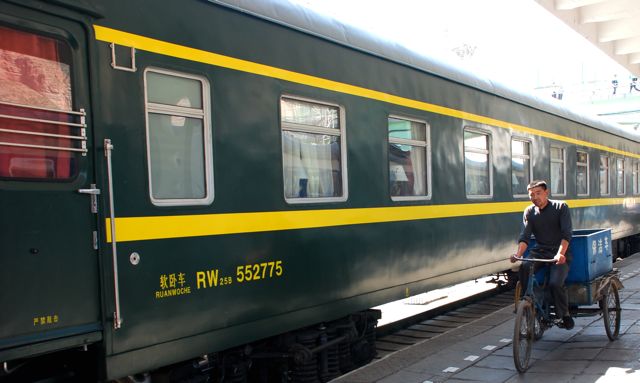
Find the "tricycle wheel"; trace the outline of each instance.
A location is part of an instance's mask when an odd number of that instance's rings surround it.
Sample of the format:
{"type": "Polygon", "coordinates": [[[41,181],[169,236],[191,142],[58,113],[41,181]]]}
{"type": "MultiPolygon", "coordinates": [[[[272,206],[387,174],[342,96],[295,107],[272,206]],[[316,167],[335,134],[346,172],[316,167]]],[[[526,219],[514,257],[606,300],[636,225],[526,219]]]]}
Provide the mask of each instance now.
{"type": "Polygon", "coordinates": [[[523,373],[528,369],[532,346],[534,339],[534,322],[535,322],[533,306],[531,302],[525,299],[524,299],[519,302],[515,321],[513,343],[513,356],[515,366],[519,372],[523,373]]]}
{"type": "Polygon", "coordinates": [[[518,304],[519,304],[521,298],[522,292],[522,288],[521,281],[517,281],[516,284],[514,291],[514,313],[517,313],[518,304]]]}
{"type": "Polygon", "coordinates": [[[610,284],[605,294],[600,301],[600,307],[602,311],[606,334],[610,340],[614,340],[618,338],[619,334],[621,319],[621,310],[618,289],[614,284],[610,284]]]}
{"type": "Polygon", "coordinates": [[[534,323],[534,340],[539,340],[542,338],[545,331],[545,327],[543,323],[542,322],[542,318],[538,315],[537,314],[534,323]]]}

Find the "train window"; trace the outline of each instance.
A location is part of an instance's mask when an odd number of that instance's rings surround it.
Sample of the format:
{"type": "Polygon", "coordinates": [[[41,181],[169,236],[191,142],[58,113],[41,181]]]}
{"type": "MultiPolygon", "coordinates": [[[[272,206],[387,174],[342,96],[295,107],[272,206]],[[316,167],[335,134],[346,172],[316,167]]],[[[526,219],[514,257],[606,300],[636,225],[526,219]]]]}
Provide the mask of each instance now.
{"type": "Polygon", "coordinates": [[[425,122],[390,116],[388,120],[389,150],[389,174],[390,192],[392,200],[408,200],[428,198],[429,194],[429,127],[425,122]]]}
{"type": "Polygon", "coordinates": [[[577,196],[589,196],[589,156],[587,152],[578,150],[576,152],[576,180],[577,196]]]}
{"type": "Polygon", "coordinates": [[[640,194],[640,177],[639,179],[640,171],[640,162],[635,161],[632,165],[632,182],[633,194],[636,195],[640,194]]]}
{"type": "Polygon", "coordinates": [[[550,170],[551,190],[551,195],[564,195],[566,192],[565,173],[566,169],[565,162],[565,148],[556,147],[552,146],[550,151],[551,155],[551,166],[550,170]]]}
{"type": "Polygon", "coordinates": [[[514,138],[511,140],[512,168],[512,191],[515,196],[528,196],[527,186],[531,181],[531,145],[529,141],[514,138]]]}
{"type": "Polygon", "coordinates": [[[600,195],[609,195],[610,193],[609,187],[610,183],[609,168],[610,166],[609,161],[609,157],[601,154],[600,159],[599,177],[600,187],[600,195]]]}
{"type": "Polygon", "coordinates": [[[465,177],[465,188],[467,196],[472,197],[488,197],[492,195],[492,180],[490,148],[490,136],[483,132],[465,129],[464,134],[465,177]]]}
{"type": "Polygon", "coordinates": [[[616,195],[624,195],[626,191],[625,192],[626,187],[625,176],[625,162],[623,158],[616,158],[616,195]]]}
{"type": "Polygon", "coordinates": [[[79,152],[86,152],[84,121],[84,113],[73,111],[72,74],[72,64],[70,47],[64,42],[56,39],[5,27],[0,27],[0,107],[0,178],[26,180],[72,180],[78,173],[79,152]]]}
{"type": "Polygon", "coordinates": [[[147,149],[150,197],[153,204],[160,206],[197,205],[210,204],[213,199],[213,187],[211,157],[211,131],[209,111],[209,86],[206,79],[196,76],[157,69],[146,69],[145,80],[147,149]]]}
{"type": "Polygon", "coordinates": [[[282,96],[280,104],[282,137],[284,192],[286,202],[295,203],[338,201],[346,201],[346,178],[344,134],[344,113],[342,108],[338,106],[314,101],[282,96]]]}

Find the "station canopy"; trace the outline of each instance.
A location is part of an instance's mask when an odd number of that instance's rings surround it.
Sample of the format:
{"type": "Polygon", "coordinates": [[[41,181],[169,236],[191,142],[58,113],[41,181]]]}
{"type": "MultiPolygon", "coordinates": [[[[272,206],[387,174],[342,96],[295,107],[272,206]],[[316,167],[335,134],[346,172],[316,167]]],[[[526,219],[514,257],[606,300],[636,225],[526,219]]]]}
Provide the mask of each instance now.
{"type": "Polygon", "coordinates": [[[640,0],[535,0],[553,14],[591,42],[617,62],[635,75],[640,75],[640,0]]]}

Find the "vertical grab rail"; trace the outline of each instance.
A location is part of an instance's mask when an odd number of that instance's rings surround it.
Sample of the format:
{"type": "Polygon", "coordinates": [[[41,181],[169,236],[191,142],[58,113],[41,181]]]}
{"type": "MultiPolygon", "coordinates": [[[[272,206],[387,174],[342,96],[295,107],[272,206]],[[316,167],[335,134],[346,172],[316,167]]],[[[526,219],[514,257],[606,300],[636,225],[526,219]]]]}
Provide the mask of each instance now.
{"type": "Polygon", "coordinates": [[[110,222],[113,266],[114,290],[115,303],[114,322],[114,330],[121,328],[122,322],[120,306],[119,287],[119,281],[117,257],[117,247],[115,225],[115,216],[113,192],[112,171],[111,153],[114,148],[110,139],[104,139],[104,145],[105,155],[107,162],[108,189],[109,193],[110,222]]]}

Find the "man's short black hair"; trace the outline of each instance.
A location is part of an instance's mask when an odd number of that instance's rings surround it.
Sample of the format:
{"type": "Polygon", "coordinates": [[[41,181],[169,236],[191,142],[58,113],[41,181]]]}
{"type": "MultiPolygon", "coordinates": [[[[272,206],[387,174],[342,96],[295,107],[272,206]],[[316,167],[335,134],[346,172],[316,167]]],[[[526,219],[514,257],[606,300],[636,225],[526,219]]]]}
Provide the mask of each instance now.
{"type": "Polygon", "coordinates": [[[527,189],[528,190],[530,190],[537,187],[542,187],[544,191],[545,190],[547,189],[547,185],[546,181],[542,180],[535,180],[528,184],[527,189]]]}

